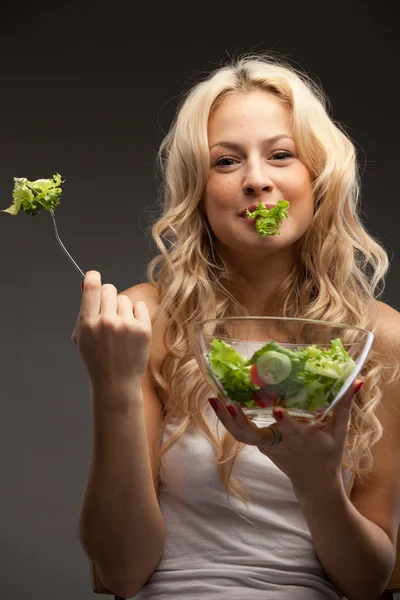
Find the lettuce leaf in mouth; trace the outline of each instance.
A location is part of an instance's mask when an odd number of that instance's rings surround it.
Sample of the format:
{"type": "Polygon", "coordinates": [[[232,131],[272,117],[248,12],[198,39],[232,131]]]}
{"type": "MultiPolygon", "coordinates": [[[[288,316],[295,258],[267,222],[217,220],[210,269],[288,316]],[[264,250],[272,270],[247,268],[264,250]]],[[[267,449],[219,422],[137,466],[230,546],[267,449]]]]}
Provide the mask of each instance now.
{"type": "Polygon", "coordinates": [[[279,394],[277,403],[283,407],[314,411],[329,406],[336,396],[343,382],[351,373],[355,366],[355,362],[345,349],[340,338],[332,340],[330,348],[321,348],[315,345],[310,345],[303,348],[293,349],[286,348],[274,341],[269,342],[253,354],[250,359],[245,358],[231,346],[222,340],[214,338],[207,354],[209,372],[230,400],[244,406],[251,407],[257,407],[254,396],[258,390],[273,391],[279,394]],[[282,353],[291,359],[292,369],[288,377],[278,384],[261,387],[253,382],[250,373],[250,368],[262,354],[271,350],[282,353]]]}
{"type": "Polygon", "coordinates": [[[8,213],[14,216],[21,210],[33,216],[39,213],[41,209],[48,210],[53,216],[56,207],[59,205],[62,191],[61,184],[63,181],[60,174],[56,173],[51,179],[40,179],[31,181],[23,177],[14,177],[13,204],[8,208],[0,211],[8,213]]]}
{"type": "Polygon", "coordinates": [[[276,206],[268,210],[261,201],[252,213],[247,210],[246,212],[247,218],[256,219],[255,224],[256,231],[262,236],[273,235],[280,235],[279,229],[283,218],[288,218],[287,208],[291,205],[287,200],[279,200],[276,206]]]}

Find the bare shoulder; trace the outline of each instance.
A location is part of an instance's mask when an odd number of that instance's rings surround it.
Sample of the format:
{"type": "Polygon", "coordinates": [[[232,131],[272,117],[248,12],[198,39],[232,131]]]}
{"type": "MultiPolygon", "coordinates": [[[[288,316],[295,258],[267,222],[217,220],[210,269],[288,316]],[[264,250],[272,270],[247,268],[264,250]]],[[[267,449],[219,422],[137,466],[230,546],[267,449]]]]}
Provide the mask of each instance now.
{"type": "Polygon", "coordinates": [[[145,302],[149,311],[152,324],[152,335],[151,356],[153,363],[159,368],[166,354],[164,343],[164,335],[166,324],[166,320],[162,318],[160,310],[160,297],[158,287],[150,283],[146,282],[132,286],[120,293],[129,297],[133,305],[139,301],[145,302]]]}
{"type": "MultiPolygon", "coordinates": [[[[379,301],[375,301],[377,316],[377,324],[373,348],[377,353],[382,354],[382,358],[386,360],[389,358],[394,366],[396,358],[400,363],[400,312],[386,303],[379,301]]],[[[385,381],[382,381],[382,385],[385,386],[385,381]]]]}
{"type": "Polygon", "coordinates": [[[378,336],[385,335],[393,336],[395,338],[400,335],[400,312],[386,303],[380,301],[376,301],[377,312],[379,316],[379,323],[378,336]]]}
{"type": "Polygon", "coordinates": [[[128,296],[133,304],[139,301],[144,301],[148,308],[152,321],[156,314],[160,304],[159,299],[159,295],[157,287],[148,282],[137,284],[121,292],[119,295],[122,294],[128,296]]]}
{"type": "Polygon", "coordinates": [[[376,300],[375,303],[378,319],[378,327],[376,333],[376,338],[378,342],[386,340],[392,340],[393,342],[400,341],[400,312],[388,304],[376,300]]]}
{"type": "MultiPolygon", "coordinates": [[[[380,387],[383,396],[374,412],[382,427],[382,435],[379,441],[375,443],[371,450],[373,458],[373,469],[364,483],[355,483],[351,495],[352,502],[359,512],[382,528],[387,534],[391,541],[395,544],[400,516],[400,488],[399,484],[400,460],[400,376],[393,382],[388,384],[385,379],[380,387]]],[[[390,306],[380,301],[376,301],[378,325],[373,346],[377,352],[395,359],[400,360],[400,313],[390,306]]],[[[393,360],[393,372],[389,373],[389,377],[398,374],[393,360]]]]}

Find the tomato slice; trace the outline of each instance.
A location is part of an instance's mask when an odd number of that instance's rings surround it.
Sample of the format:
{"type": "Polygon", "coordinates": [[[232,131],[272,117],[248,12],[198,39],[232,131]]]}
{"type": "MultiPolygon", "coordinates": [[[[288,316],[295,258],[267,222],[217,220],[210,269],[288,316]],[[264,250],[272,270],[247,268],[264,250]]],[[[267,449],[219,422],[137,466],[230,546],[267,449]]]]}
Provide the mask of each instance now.
{"type": "Polygon", "coordinates": [[[265,383],[259,378],[257,371],[257,367],[255,363],[251,365],[250,372],[250,377],[253,383],[258,386],[261,387],[265,387],[265,383]]]}
{"type": "MultiPolygon", "coordinates": [[[[273,406],[279,398],[279,392],[273,389],[268,390],[262,389],[253,394],[253,399],[257,406],[261,408],[265,408],[273,406]]],[[[266,384],[258,376],[256,364],[253,364],[250,369],[250,377],[253,383],[261,388],[265,388],[266,384]]]]}

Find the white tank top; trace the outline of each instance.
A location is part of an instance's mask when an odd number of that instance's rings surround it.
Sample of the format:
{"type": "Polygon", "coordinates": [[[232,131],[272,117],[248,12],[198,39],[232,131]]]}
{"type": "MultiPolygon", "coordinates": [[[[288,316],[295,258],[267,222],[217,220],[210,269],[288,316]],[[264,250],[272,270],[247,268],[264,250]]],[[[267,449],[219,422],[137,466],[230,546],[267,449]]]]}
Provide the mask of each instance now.
{"type": "MultiPolygon", "coordinates": [[[[316,554],[307,523],[301,512],[290,480],[272,461],[253,446],[247,446],[240,452],[232,473],[250,494],[248,509],[234,495],[231,501],[237,511],[249,519],[250,523],[239,517],[230,507],[215,464],[208,459],[214,458],[214,449],[204,432],[200,431],[185,432],[161,459],[167,482],[159,484],[159,501],[166,528],[166,542],[164,554],[156,570],[134,599],[139,600],[277,600],[337,600],[343,596],[329,581],[316,554]]],[[[206,400],[214,395],[211,390],[205,399],[204,417],[210,426],[219,428],[221,439],[225,430],[206,400]]],[[[163,435],[163,444],[172,433],[178,423],[170,421],[163,435]]],[[[352,478],[347,471],[343,476],[347,488],[352,478]]]]}

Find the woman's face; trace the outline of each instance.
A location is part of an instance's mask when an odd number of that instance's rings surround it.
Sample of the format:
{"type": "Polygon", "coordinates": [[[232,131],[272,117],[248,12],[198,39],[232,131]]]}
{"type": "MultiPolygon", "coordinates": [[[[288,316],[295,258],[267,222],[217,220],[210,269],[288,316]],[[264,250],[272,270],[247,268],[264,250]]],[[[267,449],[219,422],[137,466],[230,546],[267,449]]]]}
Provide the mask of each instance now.
{"type": "Polygon", "coordinates": [[[274,95],[261,91],[256,91],[245,94],[239,93],[227,95],[210,116],[208,127],[208,139],[210,151],[210,171],[203,199],[203,207],[210,226],[216,237],[217,246],[245,254],[263,254],[292,246],[307,230],[313,217],[314,207],[310,173],[298,157],[292,131],[291,114],[287,107],[274,95]],[[254,220],[246,220],[240,214],[247,208],[262,202],[269,208],[283,198],[289,202],[288,219],[283,219],[280,228],[280,235],[260,237],[255,228],[254,220]]]}

